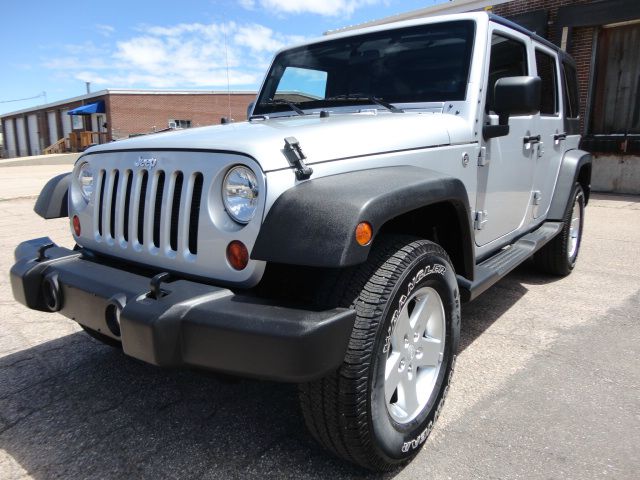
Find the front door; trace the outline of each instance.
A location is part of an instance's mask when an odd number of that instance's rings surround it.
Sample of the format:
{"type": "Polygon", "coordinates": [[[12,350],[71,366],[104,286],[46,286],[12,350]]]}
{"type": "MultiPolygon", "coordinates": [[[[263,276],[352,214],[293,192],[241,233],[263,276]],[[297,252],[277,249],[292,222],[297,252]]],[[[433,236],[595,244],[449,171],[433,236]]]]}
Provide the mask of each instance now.
{"type": "MultiPolygon", "coordinates": [[[[535,170],[535,161],[533,144],[524,140],[534,135],[535,116],[529,115],[509,117],[509,135],[491,139],[483,143],[486,150],[486,165],[478,167],[478,181],[475,240],[479,247],[499,239],[519,229],[528,219],[530,210],[532,186],[535,170]]],[[[491,48],[487,68],[488,73],[485,85],[485,123],[498,124],[498,117],[492,109],[494,87],[497,80],[506,77],[531,75],[534,70],[528,53],[531,41],[528,37],[517,32],[503,30],[498,26],[493,26],[491,33],[491,48]]]]}

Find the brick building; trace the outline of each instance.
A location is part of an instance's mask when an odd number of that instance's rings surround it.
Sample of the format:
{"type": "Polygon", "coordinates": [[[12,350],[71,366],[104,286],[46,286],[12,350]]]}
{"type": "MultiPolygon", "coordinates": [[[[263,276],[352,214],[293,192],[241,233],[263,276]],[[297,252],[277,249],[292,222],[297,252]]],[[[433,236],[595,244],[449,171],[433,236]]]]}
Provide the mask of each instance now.
{"type": "Polygon", "coordinates": [[[255,98],[255,92],[174,91],[126,90],[108,89],[69,99],[1,115],[0,120],[4,134],[3,157],[11,157],[81,150],[92,144],[101,143],[172,128],[187,128],[221,123],[222,116],[240,120],[245,119],[247,107],[255,98]]]}
{"type": "Polygon", "coordinates": [[[548,39],[572,55],[576,61],[580,90],[580,111],[583,140],[582,147],[594,154],[593,186],[595,190],[625,193],[640,193],[640,0],[456,0],[349,27],[341,31],[409,19],[451,13],[486,10],[514,21],[548,39]]]}

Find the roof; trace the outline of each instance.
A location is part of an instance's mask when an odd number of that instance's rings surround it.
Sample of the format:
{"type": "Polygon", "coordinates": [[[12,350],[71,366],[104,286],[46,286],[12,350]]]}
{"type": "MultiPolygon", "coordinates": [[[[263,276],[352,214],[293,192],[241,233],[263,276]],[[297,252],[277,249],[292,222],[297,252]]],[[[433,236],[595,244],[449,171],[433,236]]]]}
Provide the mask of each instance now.
{"type": "Polygon", "coordinates": [[[325,32],[325,35],[329,35],[369,27],[409,20],[446,14],[461,13],[482,10],[486,10],[490,7],[508,2],[513,0],[453,0],[451,1],[435,5],[430,7],[419,9],[374,20],[325,32]]]}
{"type": "Polygon", "coordinates": [[[8,117],[36,111],[48,109],[70,103],[88,100],[108,95],[228,95],[256,95],[256,91],[230,91],[204,90],[158,90],[136,89],[105,89],[74,97],[11,112],[0,114],[0,119],[8,117]]]}

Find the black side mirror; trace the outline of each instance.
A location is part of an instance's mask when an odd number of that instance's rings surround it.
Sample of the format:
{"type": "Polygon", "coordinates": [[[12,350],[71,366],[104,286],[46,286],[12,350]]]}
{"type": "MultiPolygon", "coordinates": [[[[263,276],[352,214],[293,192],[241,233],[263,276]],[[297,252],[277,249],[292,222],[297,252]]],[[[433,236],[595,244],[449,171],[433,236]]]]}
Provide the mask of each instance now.
{"type": "Polygon", "coordinates": [[[541,97],[541,79],[538,77],[526,76],[519,76],[515,77],[505,77],[496,81],[494,89],[494,93],[492,109],[499,115],[499,121],[498,125],[486,125],[483,129],[483,135],[485,140],[502,136],[508,135],[509,131],[508,118],[513,115],[533,115],[539,112],[541,97]]]}

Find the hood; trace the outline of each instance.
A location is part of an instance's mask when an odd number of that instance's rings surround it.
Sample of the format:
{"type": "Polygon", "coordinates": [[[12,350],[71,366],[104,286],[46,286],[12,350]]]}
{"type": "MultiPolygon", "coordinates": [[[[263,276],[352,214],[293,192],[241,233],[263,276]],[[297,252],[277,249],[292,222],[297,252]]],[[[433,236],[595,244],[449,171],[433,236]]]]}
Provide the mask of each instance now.
{"type": "Polygon", "coordinates": [[[459,131],[462,119],[449,114],[433,113],[384,113],[375,114],[369,113],[338,114],[323,118],[316,115],[293,117],[282,117],[198,128],[147,135],[92,147],[88,152],[123,150],[142,150],[151,151],[159,149],[200,150],[218,150],[245,154],[257,160],[265,172],[290,167],[284,153],[285,137],[296,137],[306,157],[305,163],[310,164],[344,158],[450,144],[450,130],[459,131]]]}

